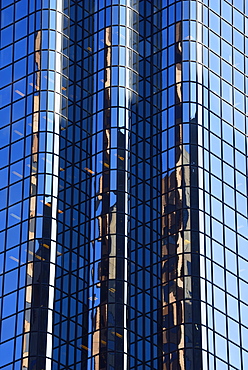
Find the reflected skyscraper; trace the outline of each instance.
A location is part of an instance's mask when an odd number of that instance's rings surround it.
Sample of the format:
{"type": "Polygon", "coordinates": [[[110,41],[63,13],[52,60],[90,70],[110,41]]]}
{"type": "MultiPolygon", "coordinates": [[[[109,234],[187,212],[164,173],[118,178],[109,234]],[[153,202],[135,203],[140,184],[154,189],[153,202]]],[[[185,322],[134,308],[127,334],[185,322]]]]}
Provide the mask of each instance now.
{"type": "Polygon", "coordinates": [[[248,366],[248,302],[247,145],[248,4],[240,0],[102,0],[86,1],[64,0],[1,0],[0,83],[0,313],[0,370],[80,370],[127,370],[165,370],[232,369],[245,370],[248,366]]]}

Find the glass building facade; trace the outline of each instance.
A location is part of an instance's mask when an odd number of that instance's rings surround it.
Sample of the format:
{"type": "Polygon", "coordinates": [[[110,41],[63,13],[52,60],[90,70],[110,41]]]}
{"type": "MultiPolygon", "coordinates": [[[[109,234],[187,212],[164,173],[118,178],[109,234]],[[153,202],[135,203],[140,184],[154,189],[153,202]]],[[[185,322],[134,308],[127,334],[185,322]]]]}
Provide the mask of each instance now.
{"type": "Polygon", "coordinates": [[[17,0],[0,0],[0,290],[0,370],[112,370],[116,369],[145,370],[246,370],[248,366],[248,221],[247,214],[248,84],[248,2],[241,0],[17,0]]]}

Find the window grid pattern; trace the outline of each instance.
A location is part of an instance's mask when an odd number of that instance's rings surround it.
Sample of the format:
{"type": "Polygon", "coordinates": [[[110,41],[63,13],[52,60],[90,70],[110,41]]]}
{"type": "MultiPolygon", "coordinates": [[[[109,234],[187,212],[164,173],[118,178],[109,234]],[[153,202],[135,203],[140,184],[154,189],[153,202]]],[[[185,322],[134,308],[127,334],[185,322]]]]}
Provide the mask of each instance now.
{"type": "Polygon", "coordinates": [[[142,369],[246,369],[248,362],[248,303],[246,294],[248,277],[247,229],[247,131],[248,5],[241,0],[200,0],[196,1],[156,0],[105,0],[99,1],[49,0],[21,1],[1,0],[0,118],[0,225],[0,290],[1,334],[0,369],[113,369],[117,368],[142,369]]]}
{"type": "MultiPolygon", "coordinates": [[[[198,26],[194,22],[190,22],[190,38],[198,41],[198,46],[193,41],[189,52],[190,60],[197,60],[197,51],[200,47],[202,58],[201,63],[202,83],[200,87],[202,99],[202,127],[201,125],[203,168],[203,189],[199,191],[202,202],[200,229],[204,257],[201,257],[201,267],[202,278],[201,285],[202,308],[203,340],[204,358],[204,368],[229,369],[245,369],[247,365],[247,323],[245,317],[247,310],[247,298],[244,292],[247,286],[247,256],[246,249],[248,233],[247,224],[247,90],[247,38],[245,34],[247,23],[245,3],[233,1],[208,2],[204,1],[199,5],[201,17],[197,18],[198,26]],[[197,33],[200,24],[201,38],[197,33]]],[[[190,20],[197,14],[197,9],[192,5],[190,20]]]]}
{"type": "Polygon", "coordinates": [[[160,40],[161,34],[161,9],[159,1],[139,1],[139,61],[138,67],[139,75],[137,100],[133,102],[133,113],[131,126],[130,183],[130,230],[129,253],[130,258],[129,291],[129,327],[130,331],[129,344],[129,363],[130,369],[160,369],[162,357],[161,342],[162,333],[161,324],[161,293],[159,284],[161,280],[160,242],[159,237],[161,233],[160,210],[160,196],[161,192],[160,173],[160,162],[159,151],[161,146],[160,139],[160,77],[159,73],[161,64],[160,60],[161,44],[160,40]]]}
{"type": "Polygon", "coordinates": [[[75,142],[78,148],[72,147],[72,152],[68,152],[69,141],[65,141],[65,155],[61,160],[61,167],[65,169],[60,184],[61,188],[60,199],[65,211],[59,217],[60,222],[59,241],[65,250],[58,267],[54,323],[56,328],[54,337],[53,368],[71,368],[84,366],[91,368],[115,368],[118,363],[123,363],[127,355],[126,340],[126,304],[124,300],[125,286],[127,278],[125,268],[127,261],[125,255],[127,247],[127,167],[131,109],[131,102],[137,88],[136,75],[137,55],[136,2],[109,2],[93,5],[85,3],[81,5],[71,3],[70,12],[71,23],[69,81],[69,101],[67,137],[70,141],[75,142]],[[79,177],[74,177],[78,171],[79,177]]]}
{"type": "Polygon", "coordinates": [[[59,5],[56,1],[38,1],[30,3],[26,1],[17,2],[9,1],[2,1],[1,8],[1,88],[1,158],[5,159],[1,162],[1,199],[3,203],[1,207],[1,277],[1,356],[0,367],[6,369],[45,367],[47,330],[48,330],[48,288],[52,256],[54,252],[52,245],[57,240],[50,227],[56,219],[56,193],[54,188],[58,177],[58,170],[56,153],[58,149],[58,124],[65,125],[67,98],[62,84],[66,84],[67,60],[59,44],[60,39],[64,38],[64,47],[67,43],[67,16],[58,11],[59,5]]]}

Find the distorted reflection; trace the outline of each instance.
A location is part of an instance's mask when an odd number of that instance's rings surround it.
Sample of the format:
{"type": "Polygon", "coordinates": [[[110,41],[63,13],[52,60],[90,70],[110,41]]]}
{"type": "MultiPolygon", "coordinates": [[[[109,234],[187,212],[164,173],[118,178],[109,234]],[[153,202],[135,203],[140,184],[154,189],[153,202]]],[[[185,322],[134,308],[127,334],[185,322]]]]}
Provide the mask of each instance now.
{"type": "Polygon", "coordinates": [[[95,251],[95,258],[100,260],[97,267],[97,272],[93,271],[96,279],[92,282],[96,284],[94,293],[99,300],[98,306],[95,309],[93,327],[93,341],[92,354],[94,357],[94,369],[98,370],[106,368],[107,364],[107,357],[106,348],[108,337],[108,317],[110,314],[108,304],[108,289],[109,267],[109,256],[111,248],[110,226],[112,221],[112,211],[110,207],[110,156],[111,122],[111,44],[112,46],[111,37],[112,30],[110,26],[105,29],[105,39],[106,47],[105,62],[104,97],[104,112],[103,123],[104,127],[103,148],[102,174],[99,180],[99,190],[97,194],[96,211],[98,222],[98,232],[97,239],[92,246],[95,251]]]}
{"type": "Polygon", "coordinates": [[[193,360],[184,348],[192,342],[192,333],[189,326],[185,324],[191,320],[191,280],[188,276],[191,268],[191,245],[189,229],[190,183],[190,175],[189,170],[190,158],[188,152],[183,144],[182,105],[182,51],[181,28],[181,22],[176,23],[176,43],[177,47],[176,52],[176,95],[175,140],[175,169],[169,172],[162,180],[162,278],[162,283],[163,287],[162,298],[163,336],[163,370],[178,370],[191,369],[193,360]]]}
{"type": "Polygon", "coordinates": [[[29,240],[27,254],[28,261],[27,270],[26,306],[24,330],[23,355],[22,368],[36,370],[45,368],[46,343],[47,317],[46,309],[48,304],[49,261],[50,257],[51,229],[51,204],[48,198],[43,204],[41,214],[38,213],[37,197],[38,181],[38,166],[39,118],[41,62],[41,31],[37,31],[35,42],[36,80],[35,84],[36,92],[34,93],[32,131],[32,164],[30,165],[31,171],[30,198],[29,225],[29,232],[28,236],[29,240]],[[35,241],[35,232],[37,232],[37,215],[43,216],[43,220],[41,234],[41,238],[35,241]]]}
{"type": "Polygon", "coordinates": [[[35,87],[37,91],[34,95],[33,107],[34,113],[33,112],[32,129],[33,136],[32,149],[32,163],[31,167],[32,171],[31,177],[30,196],[30,208],[29,231],[28,256],[27,275],[26,303],[25,320],[24,328],[23,357],[23,369],[28,368],[29,356],[30,326],[31,320],[30,316],[31,312],[32,290],[33,278],[33,256],[35,249],[34,236],[35,230],[35,226],[37,183],[37,167],[38,147],[39,113],[40,94],[39,92],[40,88],[41,62],[41,31],[38,31],[35,40],[35,52],[36,74],[36,78],[35,87]]]}
{"type": "MultiPolygon", "coordinates": [[[[93,314],[93,322],[89,324],[89,332],[93,331],[92,346],[92,353],[88,352],[88,356],[93,356],[94,370],[110,368],[116,368],[118,355],[111,352],[115,349],[123,357],[123,329],[114,330],[118,323],[123,327],[123,317],[122,308],[117,309],[117,303],[123,303],[123,283],[118,282],[118,276],[122,274],[123,268],[116,269],[118,262],[124,263],[123,258],[118,261],[117,253],[124,254],[125,237],[124,232],[125,223],[123,219],[124,215],[125,204],[123,196],[124,192],[125,148],[125,133],[124,129],[116,128],[116,123],[115,118],[111,117],[112,110],[111,95],[112,84],[111,80],[112,72],[112,27],[105,28],[105,40],[106,50],[105,49],[104,89],[103,138],[103,150],[99,176],[96,176],[97,186],[94,203],[94,211],[97,222],[97,228],[95,223],[91,223],[95,231],[94,240],[91,244],[94,267],[92,269],[91,274],[93,287],[90,291],[90,296],[95,297],[92,302],[93,314]],[[116,163],[113,168],[112,163],[116,163]],[[117,239],[118,241],[118,251],[117,248],[117,239]]],[[[123,277],[119,277],[119,281],[123,280],[123,277]]],[[[121,115],[118,111],[117,117],[121,115]]]]}

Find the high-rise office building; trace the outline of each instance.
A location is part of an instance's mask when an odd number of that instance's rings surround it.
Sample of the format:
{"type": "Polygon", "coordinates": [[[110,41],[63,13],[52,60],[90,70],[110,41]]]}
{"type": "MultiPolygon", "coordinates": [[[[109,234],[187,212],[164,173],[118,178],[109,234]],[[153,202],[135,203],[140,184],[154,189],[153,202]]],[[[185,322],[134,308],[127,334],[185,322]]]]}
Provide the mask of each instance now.
{"type": "Polygon", "coordinates": [[[0,77],[0,271],[0,369],[9,370],[127,370],[248,370],[248,225],[247,221],[248,49],[248,1],[238,0],[1,0],[0,77]]]}

